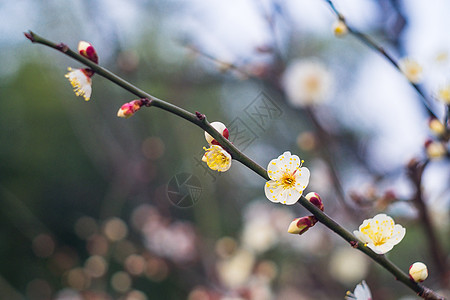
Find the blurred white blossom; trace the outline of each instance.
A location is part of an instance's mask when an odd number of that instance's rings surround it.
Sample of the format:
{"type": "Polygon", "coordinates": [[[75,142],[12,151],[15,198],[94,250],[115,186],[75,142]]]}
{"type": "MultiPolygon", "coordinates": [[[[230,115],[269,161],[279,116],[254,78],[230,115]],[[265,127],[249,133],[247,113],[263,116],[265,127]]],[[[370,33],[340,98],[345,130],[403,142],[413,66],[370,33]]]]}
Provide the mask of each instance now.
{"type": "Polygon", "coordinates": [[[250,220],[244,223],[244,227],[242,233],[242,240],[243,246],[254,251],[258,253],[264,252],[270,249],[278,240],[278,233],[271,223],[270,219],[266,219],[262,217],[250,220]]]}
{"type": "Polygon", "coordinates": [[[321,62],[310,59],[298,59],[289,64],[284,74],[282,83],[287,96],[292,105],[296,107],[302,107],[325,102],[332,93],[334,78],[325,66],[321,62]]]}
{"type": "Polygon", "coordinates": [[[344,284],[351,284],[360,280],[366,276],[368,272],[369,265],[369,261],[365,255],[357,251],[350,247],[346,246],[338,249],[332,252],[329,264],[329,271],[331,276],[338,281],[344,284]]]}
{"type": "Polygon", "coordinates": [[[217,271],[220,279],[223,284],[229,288],[233,289],[238,288],[244,285],[248,280],[253,268],[255,261],[255,257],[251,252],[244,249],[240,249],[231,257],[227,259],[222,260],[217,263],[217,271]]]}
{"type": "Polygon", "coordinates": [[[196,250],[195,246],[196,236],[193,226],[187,222],[178,222],[170,223],[162,217],[155,216],[155,218],[148,219],[146,223],[143,226],[141,231],[144,237],[144,243],[147,248],[159,256],[166,257],[175,261],[176,262],[184,262],[193,260],[196,256],[196,250]]]}

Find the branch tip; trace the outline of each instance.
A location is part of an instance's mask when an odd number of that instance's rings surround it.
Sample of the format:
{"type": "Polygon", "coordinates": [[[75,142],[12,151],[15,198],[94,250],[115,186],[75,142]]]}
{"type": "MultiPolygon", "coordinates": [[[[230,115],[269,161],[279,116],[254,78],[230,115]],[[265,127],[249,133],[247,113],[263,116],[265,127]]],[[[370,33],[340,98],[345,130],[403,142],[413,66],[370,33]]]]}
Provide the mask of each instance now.
{"type": "Polygon", "coordinates": [[[35,43],[36,42],[34,37],[34,33],[31,31],[27,32],[24,32],[24,36],[28,39],[33,43],[35,43]]]}
{"type": "Polygon", "coordinates": [[[62,43],[60,43],[56,45],[56,49],[65,53],[69,50],[69,48],[66,44],[62,43]]]}

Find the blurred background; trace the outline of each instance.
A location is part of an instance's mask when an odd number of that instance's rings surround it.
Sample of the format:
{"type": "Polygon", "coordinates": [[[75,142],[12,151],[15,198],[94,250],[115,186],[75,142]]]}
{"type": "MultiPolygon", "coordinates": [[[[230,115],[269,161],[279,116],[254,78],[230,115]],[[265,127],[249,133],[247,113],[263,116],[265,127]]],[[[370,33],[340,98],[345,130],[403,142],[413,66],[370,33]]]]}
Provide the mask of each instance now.
{"type": "MultiPolygon", "coordinates": [[[[91,41],[98,53],[100,64],[153,95],[189,110],[206,114],[209,121],[221,121],[230,127],[230,140],[263,167],[286,150],[301,156],[312,175],[306,192],[319,192],[325,205],[325,212],[351,231],[356,230],[363,220],[383,211],[407,228],[406,238],[386,255],[405,271],[415,261],[427,263],[430,275],[424,284],[445,294],[445,265],[449,251],[450,166],[448,157],[427,160],[426,140],[440,141],[427,126],[429,117],[421,99],[404,76],[378,54],[351,36],[337,38],[332,31],[336,18],[325,0],[163,1],[119,0],[39,1],[0,1],[0,96],[2,108],[0,127],[0,299],[83,299],[343,299],[346,291],[365,279],[375,299],[417,299],[414,293],[319,223],[302,236],[287,234],[287,227],[294,218],[308,214],[297,205],[287,206],[270,203],[263,194],[264,180],[235,161],[229,171],[220,174],[209,170],[201,160],[206,144],[202,130],[158,108],[143,109],[130,119],[116,118],[118,108],[135,97],[100,76],[93,76],[93,92],[89,103],[75,96],[66,77],[67,67],[79,68],[81,64],[45,46],[30,43],[22,34],[28,30],[76,49],[79,40],[91,41]],[[330,79],[322,102],[306,107],[286,98],[283,82],[285,69],[296,60],[320,62],[330,79]],[[437,245],[432,246],[415,199],[416,188],[407,171],[412,159],[427,163],[422,178],[423,196],[437,245]]],[[[423,66],[421,86],[429,98],[428,108],[442,121],[445,115],[445,105],[434,98],[438,87],[450,79],[449,1],[338,0],[334,2],[349,24],[369,35],[396,58],[411,57],[423,66]]]]}

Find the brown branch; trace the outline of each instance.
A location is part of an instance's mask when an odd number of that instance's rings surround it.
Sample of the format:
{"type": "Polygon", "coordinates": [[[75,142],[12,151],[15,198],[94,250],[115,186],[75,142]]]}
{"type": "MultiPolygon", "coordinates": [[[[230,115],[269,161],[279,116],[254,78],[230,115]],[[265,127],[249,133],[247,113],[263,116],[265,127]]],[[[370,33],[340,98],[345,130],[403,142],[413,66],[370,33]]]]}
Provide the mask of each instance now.
{"type": "Polygon", "coordinates": [[[423,196],[422,189],[422,176],[425,169],[429,162],[428,160],[423,162],[413,159],[408,164],[408,175],[415,187],[416,191],[412,200],[419,214],[419,217],[422,222],[426,237],[428,240],[428,246],[430,254],[438,271],[440,282],[444,288],[448,285],[450,277],[450,270],[447,265],[446,258],[441,245],[432,224],[429,214],[428,209],[423,196]]]}

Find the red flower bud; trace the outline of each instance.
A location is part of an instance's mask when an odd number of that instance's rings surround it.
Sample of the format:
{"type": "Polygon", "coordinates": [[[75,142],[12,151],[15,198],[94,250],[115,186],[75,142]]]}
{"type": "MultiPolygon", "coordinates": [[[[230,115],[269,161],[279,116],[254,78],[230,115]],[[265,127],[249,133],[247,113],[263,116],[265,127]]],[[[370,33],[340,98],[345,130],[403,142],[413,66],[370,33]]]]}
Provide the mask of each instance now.
{"type": "Polygon", "coordinates": [[[314,192],[309,192],[305,197],[305,198],[321,210],[323,211],[324,210],[324,206],[320,197],[319,194],[318,194],[314,192]]]}
{"type": "Polygon", "coordinates": [[[97,64],[98,62],[98,56],[95,49],[94,48],[90,43],[84,41],[80,41],[78,45],[78,48],[79,54],[87,58],[97,64]]]}
{"type": "Polygon", "coordinates": [[[128,118],[135,114],[134,113],[140,109],[143,104],[143,101],[141,100],[133,100],[133,101],[126,103],[123,105],[122,105],[117,114],[118,117],[127,118],[128,118]]]}

